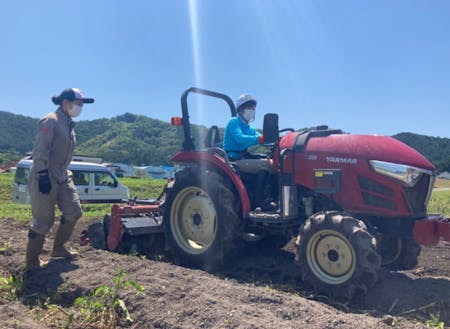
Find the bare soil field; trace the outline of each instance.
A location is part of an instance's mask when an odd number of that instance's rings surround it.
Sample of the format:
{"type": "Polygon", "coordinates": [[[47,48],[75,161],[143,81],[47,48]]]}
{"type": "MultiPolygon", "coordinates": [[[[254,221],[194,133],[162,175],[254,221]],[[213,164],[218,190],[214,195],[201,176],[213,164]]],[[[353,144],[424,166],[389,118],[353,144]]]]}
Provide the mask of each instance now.
{"type": "MultiPolygon", "coordinates": [[[[450,244],[441,241],[437,246],[422,249],[418,268],[410,271],[394,272],[382,269],[378,283],[368,294],[348,302],[336,301],[317,295],[300,281],[298,270],[294,264],[292,244],[279,249],[265,245],[248,246],[221,272],[212,274],[199,270],[180,267],[170,262],[170,257],[150,255],[146,258],[130,255],[124,255],[80,245],[81,231],[87,229],[89,221],[81,220],[68,245],[81,253],[77,260],[52,260],[42,269],[28,276],[25,289],[18,300],[10,300],[4,296],[0,297],[0,328],[25,328],[29,329],[64,328],[64,314],[69,314],[75,298],[86,295],[102,284],[111,284],[116,270],[122,269],[129,274],[129,278],[145,288],[145,296],[137,296],[135,291],[125,290],[122,297],[129,309],[133,322],[119,324],[117,328],[363,328],[427,328],[425,321],[430,318],[430,314],[437,315],[446,326],[450,326],[450,244]],[[33,305],[44,305],[49,301],[57,306],[61,315],[58,319],[58,312],[46,313],[31,311],[33,305]]],[[[0,277],[12,274],[19,275],[23,269],[26,243],[26,234],[29,224],[9,219],[0,219],[0,246],[7,246],[0,254],[0,277]]],[[[49,232],[44,250],[43,257],[48,260],[54,233],[49,232]]],[[[74,323],[70,328],[81,328],[74,323]]]]}

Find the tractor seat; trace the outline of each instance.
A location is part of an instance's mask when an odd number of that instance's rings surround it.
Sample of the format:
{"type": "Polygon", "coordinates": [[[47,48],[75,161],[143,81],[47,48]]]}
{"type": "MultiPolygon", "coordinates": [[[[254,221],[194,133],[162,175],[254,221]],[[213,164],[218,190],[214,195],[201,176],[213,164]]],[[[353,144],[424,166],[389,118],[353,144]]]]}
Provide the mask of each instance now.
{"type": "Polygon", "coordinates": [[[222,147],[222,140],[220,135],[219,128],[215,125],[214,125],[210,127],[205,138],[205,144],[206,148],[217,147],[222,147]]]}
{"type": "Polygon", "coordinates": [[[212,125],[209,129],[205,138],[205,146],[208,152],[216,154],[221,157],[225,159],[225,161],[232,170],[236,172],[236,167],[234,162],[230,160],[225,150],[223,149],[223,145],[219,129],[216,125],[212,125]]]}

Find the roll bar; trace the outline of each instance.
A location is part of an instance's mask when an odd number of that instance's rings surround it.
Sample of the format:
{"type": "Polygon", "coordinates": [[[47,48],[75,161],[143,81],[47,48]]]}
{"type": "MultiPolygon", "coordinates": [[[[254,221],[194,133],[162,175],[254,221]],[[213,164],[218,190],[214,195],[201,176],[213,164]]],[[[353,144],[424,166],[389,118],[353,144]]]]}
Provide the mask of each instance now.
{"type": "Polygon", "coordinates": [[[187,102],[187,98],[190,93],[195,93],[212,97],[218,98],[224,100],[229,106],[232,117],[236,116],[236,109],[234,104],[230,97],[226,95],[216,92],[200,88],[195,87],[191,87],[183,92],[181,97],[182,117],[182,122],[184,133],[184,141],[182,146],[184,151],[188,151],[195,150],[195,146],[191,134],[190,129],[189,114],[187,102]]]}

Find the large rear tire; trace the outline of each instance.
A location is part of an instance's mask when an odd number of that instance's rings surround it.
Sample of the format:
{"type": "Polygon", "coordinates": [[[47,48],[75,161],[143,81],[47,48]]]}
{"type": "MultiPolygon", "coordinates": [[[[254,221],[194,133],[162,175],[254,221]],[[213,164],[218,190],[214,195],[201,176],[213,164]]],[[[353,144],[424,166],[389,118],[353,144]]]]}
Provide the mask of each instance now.
{"type": "Polygon", "coordinates": [[[90,224],[88,227],[87,232],[91,246],[96,249],[100,249],[104,250],[107,249],[106,243],[107,235],[105,234],[104,227],[102,222],[97,222],[90,224]]]}
{"type": "Polygon", "coordinates": [[[350,299],[359,294],[364,294],[377,282],[381,259],[376,250],[376,241],[368,232],[364,223],[346,214],[335,211],[328,211],[315,214],[309,218],[301,228],[296,243],[296,262],[300,267],[302,280],[311,285],[318,291],[336,298],[350,299]]]}
{"type": "Polygon", "coordinates": [[[182,264],[201,268],[210,271],[215,271],[223,265],[226,259],[237,249],[240,223],[236,208],[239,203],[230,188],[226,186],[225,178],[214,172],[197,169],[189,168],[177,174],[174,186],[166,202],[163,224],[168,245],[176,260],[182,264]]]}
{"type": "Polygon", "coordinates": [[[381,236],[378,240],[378,250],[382,258],[382,266],[394,271],[401,270],[407,270],[415,268],[418,264],[418,258],[421,251],[421,247],[414,239],[408,238],[381,236]]]}

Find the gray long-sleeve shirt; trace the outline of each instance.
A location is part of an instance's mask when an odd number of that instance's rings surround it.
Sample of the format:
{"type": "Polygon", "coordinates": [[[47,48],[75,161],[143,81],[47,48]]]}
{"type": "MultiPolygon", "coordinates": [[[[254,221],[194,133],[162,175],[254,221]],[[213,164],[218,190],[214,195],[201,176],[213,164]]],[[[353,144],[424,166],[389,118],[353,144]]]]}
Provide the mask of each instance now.
{"type": "Polygon", "coordinates": [[[49,173],[58,183],[62,183],[68,179],[67,167],[72,158],[76,140],[75,136],[74,123],[70,117],[59,107],[56,111],[48,114],[39,121],[39,125],[32,157],[33,157],[33,164],[32,173],[34,174],[47,169],[49,173]]]}

